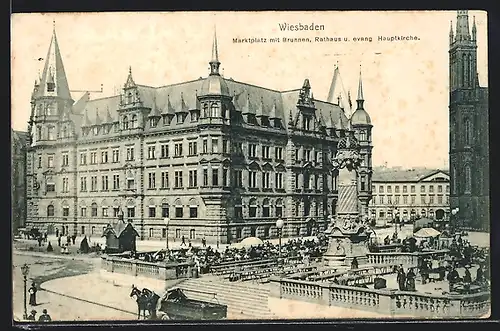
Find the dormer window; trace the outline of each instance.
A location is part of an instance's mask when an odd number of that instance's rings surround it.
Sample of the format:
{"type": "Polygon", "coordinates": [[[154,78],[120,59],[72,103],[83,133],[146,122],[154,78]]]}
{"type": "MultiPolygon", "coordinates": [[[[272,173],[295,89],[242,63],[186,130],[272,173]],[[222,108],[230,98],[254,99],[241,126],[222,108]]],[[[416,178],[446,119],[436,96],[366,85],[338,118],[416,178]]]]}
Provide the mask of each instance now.
{"type": "Polygon", "coordinates": [[[175,116],[177,116],[177,124],[182,124],[184,119],[184,115],[179,113],[175,116]]]}
{"type": "Polygon", "coordinates": [[[55,83],[51,82],[47,82],[47,92],[54,92],[55,90],[55,83]]]}
{"type": "Polygon", "coordinates": [[[93,126],[93,134],[96,135],[98,134],[99,129],[96,125],[94,128],[93,126]]]}
{"type": "Polygon", "coordinates": [[[205,104],[203,108],[203,116],[204,118],[208,117],[208,104],[205,104]]]}
{"type": "Polygon", "coordinates": [[[150,127],[155,128],[157,126],[157,122],[156,118],[150,118],[150,127]]]}
{"type": "Polygon", "coordinates": [[[191,121],[193,122],[198,121],[198,115],[197,111],[193,111],[192,113],[191,111],[191,121]]]}
{"type": "Polygon", "coordinates": [[[303,128],[304,130],[308,130],[309,131],[311,127],[311,118],[307,116],[304,116],[303,119],[303,128]]]}

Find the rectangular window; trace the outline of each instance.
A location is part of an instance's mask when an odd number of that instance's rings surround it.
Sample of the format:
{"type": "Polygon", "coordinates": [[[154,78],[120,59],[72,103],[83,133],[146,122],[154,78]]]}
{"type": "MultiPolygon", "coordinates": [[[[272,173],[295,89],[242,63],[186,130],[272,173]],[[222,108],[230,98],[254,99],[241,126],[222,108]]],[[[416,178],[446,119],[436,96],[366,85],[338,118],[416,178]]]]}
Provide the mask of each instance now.
{"type": "Polygon", "coordinates": [[[127,210],[127,218],[131,219],[134,218],[135,218],[135,207],[128,207],[127,210]]]}
{"type": "Polygon", "coordinates": [[[413,206],[416,202],[416,196],[411,196],[411,203],[413,206]]]}
{"type": "Polygon", "coordinates": [[[392,187],[391,186],[387,186],[387,193],[392,193],[392,187]]]}
{"type": "Polygon", "coordinates": [[[257,157],[256,156],[257,145],[252,143],[249,143],[248,146],[248,156],[251,158],[257,157]]]}
{"type": "Polygon", "coordinates": [[[399,204],[399,196],[395,196],[395,204],[399,204]]]}
{"type": "Polygon", "coordinates": [[[81,177],[80,180],[81,188],[79,189],[83,192],[87,191],[87,178],[85,177],[81,177]]]}
{"type": "Polygon", "coordinates": [[[102,151],[101,154],[101,163],[107,163],[108,161],[108,152],[106,151],[102,151]]]}
{"type": "Polygon", "coordinates": [[[54,167],[54,157],[55,156],[52,155],[48,156],[47,161],[47,166],[50,168],[54,167]]]}
{"type": "Polygon", "coordinates": [[[407,187],[405,184],[403,187],[403,193],[407,193],[407,187]]]}
{"type": "Polygon", "coordinates": [[[104,176],[102,176],[102,189],[103,191],[107,191],[108,189],[108,176],[106,175],[104,176]]]}
{"type": "Polygon", "coordinates": [[[250,205],[249,208],[249,217],[256,217],[257,211],[257,206],[253,205],[250,205]]]}
{"type": "Polygon", "coordinates": [[[177,188],[182,188],[183,186],[182,175],[182,171],[175,171],[175,175],[174,173],[175,178],[174,187],[177,188]]]}
{"type": "Polygon", "coordinates": [[[427,203],[426,202],[425,196],[421,196],[421,203],[423,204],[427,203]]]}
{"type": "Polygon", "coordinates": [[[133,161],[134,159],[134,147],[127,147],[127,156],[126,160],[129,161],[133,161]]]}
{"type": "Polygon", "coordinates": [[[183,208],[181,207],[176,207],[175,210],[175,217],[178,218],[182,218],[183,216],[183,208]]]}
{"type": "Polygon", "coordinates": [[[236,187],[243,187],[242,175],[242,171],[240,170],[236,170],[234,171],[235,177],[235,183],[236,187]]]}
{"type": "Polygon", "coordinates": [[[429,187],[429,192],[432,193],[434,192],[434,187],[435,186],[431,185],[429,187]]]}
{"type": "Polygon", "coordinates": [[[133,190],[135,187],[135,182],[134,178],[127,178],[127,189],[129,190],[133,190]]]}
{"type": "Polygon", "coordinates": [[[399,193],[399,186],[395,186],[395,193],[399,193]]]}
{"type": "Polygon", "coordinates": [[[275,147],[275,159],[278,160],[283,160],[282,153],[283,155],[283,148],[281,147],[275,147]]]}
{"type": "Polygon", "coordinates": [[[179,157],[183,155],[182,147],[182,143],[176,143],[174,146],[174,155],[175,157],[179,157]]]}
{"type": "Polygon", "coordinates": [[[164,188],[169,188],[169,179],[168,172],[165,171],[161,173],[161,188],[166,189],[164,188]]]}
{"type": "Polygon", "coordinates": [[[42,156],[38,156],[38,168],[42,168],[42,156]]]}
{"type": "Polygon", "coordinates": [[[438,193],[442,193],[443,189],[442,185],[438,185],[438,193]]]}
{"type": "Polygon", "coordinates": [[[424,193],[425,191],[425,186],[423,185],[421,185],[420,190],[421,193],[424,193]]]}
{"type": "Polygon", "coordinates": [[[270,188],[270,176],[269,172],[263,172],[262,175],[262,188],[266,188],[264,189],[270,188]]]}
{"type": "Polygon", "coordinates": [[[304,150],[304,160],[307,161],[311,161],[311,150],[304,150]]]}
{"type": "Polygon", "coordinates": [[[219,186],[219,169],[213,168],[212,171],[212,186],[219,186]]]}
{"type": "Polygon", "coordinates": [[[167,144],[162,144],[161,147],[161,158],[168,158],[169,156],[169,145],[167,144]]]}
{"type": "Polygon", "coordinates": [[[87,213],[86,211],[87,211],[86,207],[81,207],[81,217],[86,217],[87,213]]]}
{"type": "Polygon", "coordinates": [[[91,191],[97,191],[97,176],[92,176],[91,179],[91,191]]]}
{"type": "Polygon", "coordinates": [[[403,203],[406,204],[408,203],[408,197],[407,196],[403,196],[403,203]]]}
{"type": "Polygon", "coordinates": [[[156,207],[152,206],[150,206],[148,212],[149,210],[149,218],[155,218],[156,216],[156,207]]]}
{"type": "Polygon", "coordinates": [[[410,189],[411,187],[411,193],[415,193],[415,189],[416,191],[415,186],[416,185],[411,185],[410,189]]]}
{"type": "Polygon", "coordinates": [[[225,187],[229,186],[228,185],[228,169],[224,168],[223,171],[222,178],[223,182],[222,186],[225,187]]]}
{"type": "Polygon", "coordinates": [[[62,187],[62,192],[66,193],[69,192],[69,179],[67,178],[63,178],[62,187]]]}
{"type": "Polygon", "coordinates": [[[438,204],[442,204],[443,202],[443,197],[442,196],[438,196],[438,204]]]}
{"type": "Polygon", "coordinates": [[[384,193],[384,188],[381,184],[381,186],[379,186],[379,193],[384,193]]]}
{"type": "Polygon", "coordinates": [[[90,155],[90,164],[97,164],[97,152],[91,152],[90,155]]]}
{"type": "Polygon", "coordinates": [[[104,217],[108,217],[108,208],[106,207],[102,207],[102,216],[104,217]]]}
{"type": "Polygon", "coordinates": [[[446,185],[446,193],[449,193],[449,185],[446,185]]]}
{"type": "Polygon", "coordinates": [[[228,147],[229,143],[228,145],[228,141],[227,139],[223,139],[222,141],[222,145],[223,151],[221,152],[225,154],[228,153],[229,149],[228,147]]]}
{"type": "Polygon", "coordinates": [[[155,173],[149,173],[148,176],[148,185],[149,183],[148,188],[150,189],[154,189],[156,188],[155,173]]]}
{"type": "Polygon", "coordinates": [[[208,169],[203,169],[203,186],[206,187],[208,186],[208,169]]]}
{"type": "Polygon", "coordinates": [[[434,197],[432,194],[429,198],[429,203],[432,204],[434,203],[434,197]]]}
{"type": "Polygon", "coordinates": [[[189,154],[190,156],[197,155],[197,142],[189,142],[189,154]]]}
{"type": "Polygon", "coordinates": [[[204,153],[204,154],[208,153],[208,139],[206,138],[204,138],[202,144],[202,153],[204,153]]]}
{"type": "Polygon", "coordinates": [[[114,174],[116,175],[113,175],[113,188],[114,190],[118,190],[120,187],[119,179],[119,175],[118,174],[114,174]]]}
{"type": "Polygon", "coordinates": [[[212,153],[218,153],[219,149],[218,148],[218,139],[216,138],[212,138],[212,153]]]}
{"type": "Polygon", "coordinates": [[[239,206],[235,206],[234,208],[235,218],[238,219],[242,219],[243,216],[242,211],[242,207],[241,205],[239,206]]]}
{"type": "Polygon", "coordinates": [[[265,159],[269,159],[270,157],[270,147],[268,146],[262,146],[262,158],[265,159]]]}
{"type": "Polygon", "coordinates": [[[278,171],[275,175],[275,188],[278,189],[283,189],[283,173],[279,172],[278,171]]]}
{"type": "Polygon", "coordinates": [[[197,170],[190,170],[189,173],[189,187],[196,187],[197,185],[197,170]]]}
{"type": "Polygon", "coordinates": [[[63,153],[62,156],[62,166],[64,167],[69,165],[69,157],[68,153],[63,153]]]}
{"type": "Polygon", "coordinates": [[[249,171],[249,187],[252,188],[256,188],[257,186],[257,172],[255,171],[249,171]]]}
{"type": "Polygon", "coordinates": [[[117,149],[115,149],[112,151],[113,163],[118,163],[119,161],[119,150],[117,149]]]}
{"type": "Polygon", "coordinates": [[[380,196],[380,204],[384,204],[384,196],[380,196]]]}
{"type": "Polygon", "coordinates": [[[392,196],[387,196],[387,200],[388,204],[392,204],[392,196]]]}
{"type": "Polygon", "coordinates": [[[196,207],[190,207],[189,210],[189,214],[190,218],[197,218],[198,214],[197,215],[198,208],[196,207]]]}
{"type": "Polygon", "coordinates": [[[148,146],[148,159],[153,159],[157,158],[155,156],[155,146],[148,146]]]}
{"type": "Polygon", "coordinates": [[[262,209],[262,216],[265,217],[269,217],[270,215],[270,208],[267,204],[267,206],[263,206],[262,209]]]}

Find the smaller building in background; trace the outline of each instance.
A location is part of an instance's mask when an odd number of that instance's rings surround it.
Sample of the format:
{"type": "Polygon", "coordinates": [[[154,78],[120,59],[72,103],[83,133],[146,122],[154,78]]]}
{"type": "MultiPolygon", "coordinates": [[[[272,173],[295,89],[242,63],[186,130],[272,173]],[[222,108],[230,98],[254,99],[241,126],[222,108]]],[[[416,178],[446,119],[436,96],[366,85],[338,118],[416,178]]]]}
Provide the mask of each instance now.
{"type": "Polygon", "coordinates": [[[398,167],[394,168],[382,167],[375,167],[373,171],[372,189],[373,195],[369,205],[370,215],[377,225],[384,225],[396,219],[406,222],[410,222],[423,217],[439,220],[447,219],[450,211],[449,202],[449,174],[448,170],[421,168],[405,169],[398,167]]]}
{"type": "Polygon", "coordinates": [[[24,227],[27,215],[26,184],[26,148],[28,144],[28,132],[16,131],[11,129],[11,206],[11,215],[12,229],[15,233],[19,228],[24,227]]]}

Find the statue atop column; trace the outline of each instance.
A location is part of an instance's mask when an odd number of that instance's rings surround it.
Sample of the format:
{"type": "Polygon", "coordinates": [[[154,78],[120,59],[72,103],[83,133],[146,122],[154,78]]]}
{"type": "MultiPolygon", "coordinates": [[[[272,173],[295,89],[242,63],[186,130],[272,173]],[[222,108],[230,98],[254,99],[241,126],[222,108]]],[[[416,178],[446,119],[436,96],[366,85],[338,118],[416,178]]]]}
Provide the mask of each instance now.
{"type": "Polygon", "coordinates": [[[346,135],[339,141],[337,151],[333,161],[333,171],[338,173],[338,199],[334,216],[330,216],[330,223],[325,233],[330,239],[329,247],[324,257],[327,261],[333,264],[349,264],[355,257],[360,264],[366,262],[366,255],[368,252],[368,242],[371,232],[367,218],[360,215],[359,210],[360,202],[358,196],[357,170],[363,160],[359,153],[359,145],[352,132],[348,131],[346,135]]]}

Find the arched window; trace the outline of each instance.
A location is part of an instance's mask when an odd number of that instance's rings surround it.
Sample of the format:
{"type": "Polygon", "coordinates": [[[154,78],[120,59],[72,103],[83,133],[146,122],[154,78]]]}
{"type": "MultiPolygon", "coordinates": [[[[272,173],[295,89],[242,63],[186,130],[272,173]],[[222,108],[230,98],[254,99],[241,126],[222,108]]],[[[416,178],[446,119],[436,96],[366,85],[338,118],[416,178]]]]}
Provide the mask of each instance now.
{"type": "Polygon", "coordinates": [[[127,97],[127,103],[130,103],[128,104],[132,103],[132,99],[133,97],[131,92],[128,92],[127,97]]]}
{"type": "Polygon", "coordinates": [[[257,217],[257,200],[255,198],[251,198],[249,202],[249,217],[257,217]]]}
{"type": "Polygon", "coordinates": [[[42,128],[41,126],[37,126],[37,135],[36,139],[39,140],[43,140],[42,133],[42,128]]]}
{"type": "Polygon", "coordinates": [[[129,117],[125,116],[123,118],[123,129],[126,130],[129,128],[129,123],[128,118],[129,117]]]}
{"type": "Polygon", "coordinates": [[[91,217],[97,217],[98,209],[97,205],[95,202],[91,204],[91,217]]]}
{"type": "Polygon", "coordinates": [[[53,217],[55,215],[54,206],[52,205],[48,205],[47,208],[47,216],[49,217],[53,217]]]}
{"type": "Polygon", "coordinates": [[[464,53],[462,56],[462,62],[461,79],[461,85],[462,87],[466,85],[466,67],[467,69],[466,62],[466,56],[464,53]]]}
{"type": "Polygon", "coordinates": [[[283,201],[282,199],[278,199],[276,200],[275,211],[275,216],[278,217],[282,217],[283,215],[283,201]]]}
{"type": "Polygon", "coordinates": [[[55,140],[55,128],[52,126],[50,126],[47,128],[48,132],[48,140],[55,140]]]}
{"type": "Polygon", "coordinates": [[[131,128],[136,128],[137,126],[137,117],[136,115],[132,115],[131,122],[131,128]]]}
{"type": "Polygon", "coordinates": [[[465,193],[470,193],[471,191],[472,182],[470,181],[472,180],[471,175],[471,169],[470,165],[466,165],[465,168],[465,193]]]}
{"type": "Polygon", "coordinates": [[[426,210],[424,209],[421,210],[421,214],[424,218],[426,215],[426,210]]]}
{"type": "Polygon", "coordinates": [[[464,126],[465,144],[466,146],[470,146],[472,143],[472,127],[471,122],[469,119],[465,119],[464,126]]]}
{"type": "Polygon", "coordinates": [[[218,115],[217,116],[218,111],[218,107],[217,103],[212,103],[210,107],[210,116],[213,117],[217,117],[218,115]]]}
{"type": "Polygon", "coordinates": [[[270,205],[268,197],[267,199],[266,197],[263,201],[262,213],[262,217],[269,217],[270,215],[270,205]]]}

